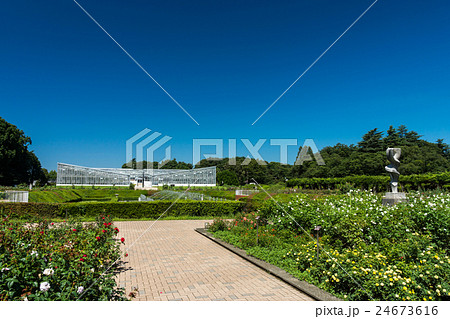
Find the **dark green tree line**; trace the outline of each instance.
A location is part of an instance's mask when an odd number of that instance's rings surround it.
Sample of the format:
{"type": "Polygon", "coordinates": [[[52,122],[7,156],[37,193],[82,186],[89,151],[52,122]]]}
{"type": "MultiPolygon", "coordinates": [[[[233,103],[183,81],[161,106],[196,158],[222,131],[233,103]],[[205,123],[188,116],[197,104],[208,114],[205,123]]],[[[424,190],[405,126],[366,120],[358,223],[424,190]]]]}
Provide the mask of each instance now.
{"type": "MultiPolygon", "coordinates": [[[[386,153],[387,147],[398,147],[402,148],[400,172],[404,175],[434,173],[450,171],[450,148],[441,138],[434,143],[423,140],[417,132],[408,130],[406,126],[402,125],[397,128],[390,126],[386,133],[375,128],[367,132],[356,145],[347,145],[339,143],[334,146],[328,146],[319,151],[326,165],[318,165],[310,151],[312,161],[306,161],[301,165],[286,165],[276,162],[272,162],[261,165],[254,159],[249,160],[244,157],[215,159],[214,158],[204,159],[195,164],[195,168],[217,166],[217,185],[241,185],[251,183],[255,179],[258,183],[265,184],[283,183],[287,180],[294,178],[322,178],[356,176],[360,175],[375,176],[386,175],[384,167],[388,164],[386,153]]],[[[190,169],[194,166],[189,163],[179,162],[175,159],[166,163],[162,168],[185,169],[190,169]]],[[[137,163],[134,159],[131,163],[126,164],[122,167],[137,168],[147,168],[148,163],[144,161],[137,163]]],[[[158,164],[154,161],[153,168],[157,168],[158,164]]],[[[298,153],[300,154],[301,146],[298,153]]]]}
{"type": "Polygon", "coordinates": [[[27,148],[31,145],[31,139],[23,133],[24,132],[0,117],[0,185],[11,186],[25,183],[29,184],[37,180],[42,184],[46,184],[46,176],[36,155],[27,148]]]}
{"type": "MultiPolygon", "coordinates": [[[[320,178],[365,175],[369,176],[386,175],[384,167],[388,164],[385,151],[389,147],[400,147],[402,150],[400,171],[404,175],[434,173],[450,171],[450,148],[441,138],[434,143],[423,140],[417,132],[409,130],[403,125],[396,128],[390,126],[386,133],[380,131],[376,128],[363,135],[361,141],[354,145],[347,145],[339,143],[334,146],[326,147],[319,151],[325,162],[325,165],[318,165],[315,160],[305,162],[301,165],[285,165],[275,162],[267,163],[267,165],[258,165],[256,160],[252,159],[248,165],[241,165],[245,158],[241,157],[236,158],[236,165],[231,165],[228,158],[222,159],[202,159],[195,167],[217,166],[218,176],[222,172],[234,173],[240,185],[252,182],[253,177],[258,183],[269,184],[283,182],[287,179],[298,178],[320,178]]],[[[220,186],[226,179],[218,180],[220,186]]]]}

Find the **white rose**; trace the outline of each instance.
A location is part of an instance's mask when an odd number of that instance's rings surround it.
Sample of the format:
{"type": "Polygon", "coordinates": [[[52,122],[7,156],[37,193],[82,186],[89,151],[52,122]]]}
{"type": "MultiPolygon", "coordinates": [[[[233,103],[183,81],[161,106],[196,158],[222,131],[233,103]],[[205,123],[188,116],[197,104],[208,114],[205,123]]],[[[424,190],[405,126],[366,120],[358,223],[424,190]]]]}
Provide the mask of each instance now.
{"type": "Polygon", "coordinates": [[[54,270],[50,268],[51,269],[45,269],[43,273],[45,275],[50,276],[54,274],[54,270]]]}
{"type": "Polygon", "coordinates": [[[50,288],[50,284],[47,282],[42,282],[40,285],[40,291],[44,291],[45,292],[49,290],[50,288]]]}

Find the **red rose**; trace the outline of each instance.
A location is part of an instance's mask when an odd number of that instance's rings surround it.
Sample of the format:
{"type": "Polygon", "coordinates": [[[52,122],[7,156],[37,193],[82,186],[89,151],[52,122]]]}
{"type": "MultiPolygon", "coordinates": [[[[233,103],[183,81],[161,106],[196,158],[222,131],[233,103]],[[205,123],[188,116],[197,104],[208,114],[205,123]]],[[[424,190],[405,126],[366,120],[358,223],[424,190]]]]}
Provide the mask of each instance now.
{"type": "Polygon", "coordinates": [[[44,231],[40,231],[40,234],[44,234],[44,231]]]}
{"type": "Polygon", "coordinates": [[[96,240],[99,241],[101,238],[98,236],[96,236],[96,240]]]}
{"type": "Polygon", "coordinates": [[[106,233],[106,230],[102,230],[103,233],[106,233]]]}
{"type": "Polygon", "coordinates": [[[118,231],[120,230],[116,227],[114,230],[116,231],[116,233],[120,232],[118,231]]]}
{"type": "Polygon", "coordinates": [[[75,232],[78,230],[74,229],[72,230],[75,232]]]}
{"type": "Polygon", "coordinates": [[[111,223],[108,223],[107,226],[111,226],[111,223]]]}
{"type": "Polygon", "coordinates": [[[102,217],[103,221],[105,218],[106,217],[102,217]]]}
{"type": "Polygon", "coordinates": [[[84,253],[83,257],[87,257],[86,253],[85,255],[84,253]]]}
{"type": "Polygon", "coordinates": [[[128,257],[128,253],[127,254],[126,252],[125,257],[128,257]]]}
{"type": "Polygon", "coordinates": [[[105,222],[103,225],[106,227],[109,225],[105,222]]]}
{"type": "Polygon", "coordinates": [[[122,244],[123,242],[124,244],[125,238],[122,237],[121,240],[122,244]]]}
{"type": "Polygon", "coordinates": [[[85,260],[82,258],[78,259],[82,262],[85,260]]]}
{"type": "Polygon", "coordinates": [[[52,221],[51,225],[53,226],[54,224],[52,221]]]}

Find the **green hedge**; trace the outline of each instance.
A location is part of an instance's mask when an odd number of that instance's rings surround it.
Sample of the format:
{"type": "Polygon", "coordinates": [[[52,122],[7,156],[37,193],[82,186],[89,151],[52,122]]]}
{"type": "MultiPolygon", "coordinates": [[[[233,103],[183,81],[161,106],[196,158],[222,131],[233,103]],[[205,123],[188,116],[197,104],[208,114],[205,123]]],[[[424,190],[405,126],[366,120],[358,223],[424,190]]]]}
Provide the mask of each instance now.
{"type": "Polygon", "coordinates": [[[103,202],[112,201],[112,198],[108,197],[86,197],[88,198],[83,198],[82,202],[83,201],[88,202],[88,201],[99,202],[103,202]]]}
{"type": "Polygon", "coordinates": [[[138,190],[131,190],[124,188],[108,188],[102,189],[94,188],[78,188],[72,189],[57,187],[59,188],[45,189],[40,189],[32,190],[29,195],[29,202],[57,203],[83,201],[102,201],[115,199],[118,197],[131,197],[137,200],[140,195],[143,194],[147,196],[153,193],[152,191],[138,190]]]}
{"type": "MultiPolygon", "coordinates": [[[[351,187],[365,189],[372,189],[378,191],[384,191],[389,189],[390,176],[347,176],[347,177],[337,178],[302,178],[292,179],[286,182],[287,187],[296,187],[310,189],[340,189],[351,186],[351,187]]],[[[448,190],[450,182],[450,172],[435,174],[411,175],[400,175],[400,187],[406,190],[419,190],[443,188],[448,190]]]]}
{"type": "MultiPolygon", "coordinates": [[[[101,213],[105,213],[114,218],[149,218],[154,219],[160,217],[170,206],[174,202],[170,201],[154,201],[150,202],[92,202],[70,203],[0,203],[0,211],[13,217],[18,218],[25,218],[33,216],[39,216],[47,218],[91,217],[96,217],[101,213]]],[[[177,202],[166,212],[164,216],[224,216],[234,214],[243,210],[245,204],[237,201],[193,201],[181,200],[177,202]]]]}
{"type": "Polygon", "coordinates": [[[32,190],[29,194],[29,202],[48,202],[57,203],[68,202],[81,201],[81,196],[73,190],[67,189],[52,189],[48,190],[32,190]]]}
{"type": "Polygon", "coordinates": [[[61,215],[60,211],[63,204],[59,203],[0,203],[0,214],[8,215],[12,218],[19,218],[35,216],[41,216],[45,218],[59,217],[61,215]]]}

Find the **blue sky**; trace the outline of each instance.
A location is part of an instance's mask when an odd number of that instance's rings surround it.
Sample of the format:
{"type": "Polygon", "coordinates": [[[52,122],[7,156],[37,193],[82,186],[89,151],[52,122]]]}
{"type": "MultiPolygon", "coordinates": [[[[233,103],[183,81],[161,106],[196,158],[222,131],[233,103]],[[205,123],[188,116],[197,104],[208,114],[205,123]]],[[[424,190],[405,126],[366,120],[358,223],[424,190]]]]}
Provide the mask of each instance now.
{"type": "MultiPolygon", "coordinates": [[[[319,148],[338,143],[357,143],[365,132],[376,127],[382,130],[403,124],[432,141],[441,138],[450,143],[448,119],[450,114],[450,27],[448,23],[449,1],[381,0],[281,99],[252,127],[254,120],[374,1],[359,0],[257,1],[145,1],[81,0],[77,1],[201,124],[197,125],[96,25],[72,0],[26,1],[18,0],[2,3],[0,18],[2,45],[0,52],[0,116],[22,129],[34,141],[32,146],[45,168],[55,169],[57,161],[95,167],[119,167],[125,160],[125,141],[145,127],[171,137],[172,157],[192,163],[192,138],[250,139],[255,144],[259,138],[296,138],[301,145],[306,138],[313,138],[319,148]]],[[[267,161],[279,161],[279,149],[266,143],[260,152],[267,161]]],[[[238,143],[238,156],[249,156],[242,143],[238,143]]],[[[294,161],[297,147],[289,147],[289,163],[294,161]]]]}

